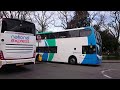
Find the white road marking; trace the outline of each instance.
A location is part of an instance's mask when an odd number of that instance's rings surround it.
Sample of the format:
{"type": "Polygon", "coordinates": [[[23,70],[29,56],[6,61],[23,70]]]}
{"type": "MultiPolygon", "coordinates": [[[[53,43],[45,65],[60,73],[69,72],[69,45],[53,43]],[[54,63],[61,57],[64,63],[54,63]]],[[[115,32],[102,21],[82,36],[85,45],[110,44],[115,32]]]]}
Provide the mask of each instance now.
{"type": "Polygon", "coordinates": [[[112,78],[112,77],[105,74],[106,71],[117,70],[115,69],[109,69],[105,70],[102,70],[101,72],[103,75],[104,76],[108,78],[112,78]]]}

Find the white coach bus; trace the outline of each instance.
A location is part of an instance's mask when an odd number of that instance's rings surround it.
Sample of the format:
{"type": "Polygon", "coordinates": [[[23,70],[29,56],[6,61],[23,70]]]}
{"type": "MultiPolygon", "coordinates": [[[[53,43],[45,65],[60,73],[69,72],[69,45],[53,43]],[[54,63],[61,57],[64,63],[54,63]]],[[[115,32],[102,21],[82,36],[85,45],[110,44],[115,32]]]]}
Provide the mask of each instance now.
{"type": "Polygon", "coordinates": [[[4,65],[8,65],[12,64],[17,66],[20,65],[31,64],[35,64],[35,55],[36,47],[35,42],[36,44],[35,29],[35,24],[31,23],[31,22],[15,19],[6,18],[2,18],[1,20],[0,18],[0,68],[4,65]]]}

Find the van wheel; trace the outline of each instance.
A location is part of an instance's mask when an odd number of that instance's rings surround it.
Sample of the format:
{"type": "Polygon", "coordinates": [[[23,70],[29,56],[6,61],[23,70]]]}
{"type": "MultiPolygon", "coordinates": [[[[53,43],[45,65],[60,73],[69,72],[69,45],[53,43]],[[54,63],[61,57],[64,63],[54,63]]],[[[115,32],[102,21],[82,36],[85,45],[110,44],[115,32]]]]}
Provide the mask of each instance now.
{"type": "Polygon", "coordinates": [[[76,57],[72,56],[71,58],[70,56],[68,63],[73,64],[77,64],[77,60],[76,57]]]}

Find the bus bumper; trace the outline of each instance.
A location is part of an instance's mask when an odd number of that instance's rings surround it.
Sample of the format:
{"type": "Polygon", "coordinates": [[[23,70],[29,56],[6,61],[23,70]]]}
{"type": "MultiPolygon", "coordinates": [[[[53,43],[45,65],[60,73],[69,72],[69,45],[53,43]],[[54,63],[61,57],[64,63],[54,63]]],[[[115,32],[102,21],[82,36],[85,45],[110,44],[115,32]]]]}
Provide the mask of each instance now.
{"type": "Polygon", "coordinates": [[[35,64],[35,58],[29,58],[31,59],[26,59],[14,60],[0,60],[0,69],[3,65],[12,64],[24,64],[31,63],[35,64]]]}

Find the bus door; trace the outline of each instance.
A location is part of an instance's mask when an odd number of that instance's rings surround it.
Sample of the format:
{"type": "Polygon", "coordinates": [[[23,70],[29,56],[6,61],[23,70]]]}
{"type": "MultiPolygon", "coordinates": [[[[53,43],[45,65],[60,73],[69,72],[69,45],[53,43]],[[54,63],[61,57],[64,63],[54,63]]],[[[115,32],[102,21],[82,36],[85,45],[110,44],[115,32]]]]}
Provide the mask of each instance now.
{"type": "Polygon", "coordinates": [[[82,46],[82,54],[84,58],[84,63],[87,63],[85,64],[90,63],[95,60],[96,60],[96,46],[94,45],[85,45],[87,46],[82,46]]]}

